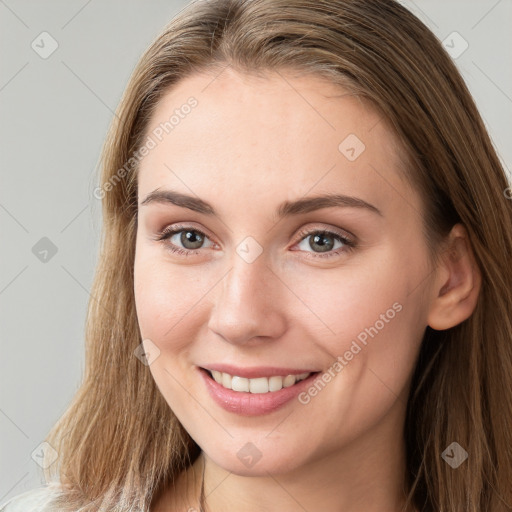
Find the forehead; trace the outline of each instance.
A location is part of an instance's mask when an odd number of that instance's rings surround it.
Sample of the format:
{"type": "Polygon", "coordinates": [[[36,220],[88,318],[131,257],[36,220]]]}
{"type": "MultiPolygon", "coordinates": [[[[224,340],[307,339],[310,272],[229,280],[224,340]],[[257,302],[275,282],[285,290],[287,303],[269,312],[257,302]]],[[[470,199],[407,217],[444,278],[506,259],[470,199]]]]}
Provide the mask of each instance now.
{"type": "Polygon", "coordinates": [[[268,72],[261,76],[238,73],[229,67],[219,74],[197,73],[182,80],[165,93],[159,102],[147,126],[146,136],[154,139],[155,146],[141,161],[139,177],[139,198],[158,187],[168,187],[211,198],[231,196],[242,205],[248,201],[249,190],[254,198],[279,195],[281,199],[294,199],[307,193],[333,191],[358,194],[374,204],[399,200],[409,194],[397,171],[401,164],[401,150],[388,124],[369,104],[338,85],[316,75],[285,72],[268,72]]]}

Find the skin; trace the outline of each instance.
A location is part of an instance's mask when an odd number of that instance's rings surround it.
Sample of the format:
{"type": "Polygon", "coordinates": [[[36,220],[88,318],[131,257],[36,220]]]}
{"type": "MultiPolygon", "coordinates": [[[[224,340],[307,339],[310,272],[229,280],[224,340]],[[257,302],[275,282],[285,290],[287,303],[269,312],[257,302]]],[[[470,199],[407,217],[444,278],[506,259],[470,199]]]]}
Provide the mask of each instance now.
{"type": "Polygon", "coordinates": [[[138,190],[139,207],[135,265],[135,298],[142,339],[150,339],[161,352],[149,367],[157,385],[171,408],[203,452],[194,465],[156,499],[151,511],[197,510],[203,463],[208,510],[313,511],[400,511],[404,501],[405,452],[402,435],[410,382],[425,328],[446,329],[466,320],[474,309],[481,281],[463,226],[457,224],[448,238],[442,262],[436,267],[430,262],[421,229],[423,206],[420,196],[399,176],[400,150],[389,127],[370,106],[318,76],[287,72],[269,73],[257,78],[226,68],[220,75],[194,74],[181,81],[161,99],[149,123],[147,135],[193,95],[199,104],[141,161],[138,190]],[[294,400],[272,413],[248,418],[224,410],[212,401],[195,368],[225,361],[240,366],[282,366],[328,370],[364,329],[374,325],[397,302],[403,307],[307,405],[294,400]],[[330,192],[358,197],[380,209],[382,215],[357,207],[331,207],[278,220],[274,213],[280,203],[330,192]],[[141,203],[156,188],[171,189],[204,199],[219,213],[212,217],[173,204],[141,203]],[[179,233],[164,241],[155,240],[161,230],[179,223],[207,234],[196,254],[187,256],[169,252],[172,243],[185,250],[195,246],[182,244],[179,233]],[[298,235],[300,228],[353,233],[357,246],[349,251],[343,243],[332,237],[331,257],[326,259],[311,235],[298,235]],[[337,147],[350,134],[356,134],[366,148],[355,161],[349,161],[337,147]],[[250,264],[235,251],[248,235],[254,238],[264,251],[250,264]],[[262,453],[259,462],[247,468],[236,454],[249,441],[262,453]]]}

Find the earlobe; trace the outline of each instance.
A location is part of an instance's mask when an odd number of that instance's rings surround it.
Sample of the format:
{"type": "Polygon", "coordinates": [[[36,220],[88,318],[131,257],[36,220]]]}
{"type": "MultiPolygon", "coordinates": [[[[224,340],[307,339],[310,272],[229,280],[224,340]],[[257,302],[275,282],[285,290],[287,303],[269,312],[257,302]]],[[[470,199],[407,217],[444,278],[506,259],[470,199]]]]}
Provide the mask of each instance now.
{"type": "Polygon", "coordinates": [[[475,309],[481,285],[481,274],[473,254],[469,238],[466,230],[462,224],[456,224],[450,233],[437,270],[432,292],[430,307],[427,322],[430,327],[436,330],[444,330],[456,326],[468,318],[475,309]]]}

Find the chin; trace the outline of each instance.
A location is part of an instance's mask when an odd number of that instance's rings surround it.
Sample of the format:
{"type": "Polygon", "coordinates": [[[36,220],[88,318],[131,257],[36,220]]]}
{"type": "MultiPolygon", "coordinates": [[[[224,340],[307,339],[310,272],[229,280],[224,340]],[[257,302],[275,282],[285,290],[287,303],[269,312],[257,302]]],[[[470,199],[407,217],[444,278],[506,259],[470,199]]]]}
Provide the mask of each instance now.
{"type": "Polygon", "coordinates": [[[208,457],[218,466],[229,472],[239,476],[264,477],[292,472],[306,462],[303,460],[304,451],[300,460],[297,456],[297,448],[295,443],[289,448],[289,452],[285,453],[283,449],[281,440],[277,440],[281,446],[280,451],[269,445],[268,439],[266,443],[253,443],[250,441],[236,442],[230,441],[224,452],[218,453],[218,444],[211,454],[207,452],[208,457]],[[242,446],[234,451],[229,448],[239,444],[242,446]]]}

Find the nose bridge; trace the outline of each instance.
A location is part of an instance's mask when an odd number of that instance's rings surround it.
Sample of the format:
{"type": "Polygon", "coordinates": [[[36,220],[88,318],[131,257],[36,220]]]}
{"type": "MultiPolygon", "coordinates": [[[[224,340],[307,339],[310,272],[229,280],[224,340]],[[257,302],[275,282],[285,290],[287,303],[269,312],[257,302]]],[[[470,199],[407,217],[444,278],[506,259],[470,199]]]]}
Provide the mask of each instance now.
{"type": "Polygon", "coordinates": [[[252,261],[234,253],[231,268],[225,276],[219,286],[209,324],[211,329],[227,341],[234,343],[242,343],[256,337],[278,337],[285,324],[283,313],[279,306],[279,281],[268,266],[267,260],[262,254],[252,261]]]}

